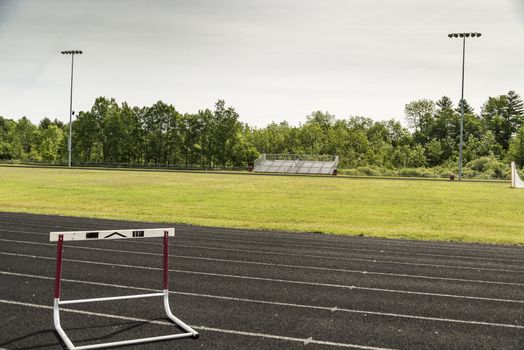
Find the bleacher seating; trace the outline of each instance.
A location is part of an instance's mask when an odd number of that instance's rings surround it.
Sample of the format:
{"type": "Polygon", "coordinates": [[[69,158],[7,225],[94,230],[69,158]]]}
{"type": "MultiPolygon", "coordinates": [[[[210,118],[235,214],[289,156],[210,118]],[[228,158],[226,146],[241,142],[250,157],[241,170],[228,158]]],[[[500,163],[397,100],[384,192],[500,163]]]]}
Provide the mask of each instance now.
{"type": "Polygon", "coordinates": [[[317,174],[333,174],[338,164],[339,156],[311,156],[285,155],[263,154],[255,161],[254,172],[281,173],[317,174]]]}

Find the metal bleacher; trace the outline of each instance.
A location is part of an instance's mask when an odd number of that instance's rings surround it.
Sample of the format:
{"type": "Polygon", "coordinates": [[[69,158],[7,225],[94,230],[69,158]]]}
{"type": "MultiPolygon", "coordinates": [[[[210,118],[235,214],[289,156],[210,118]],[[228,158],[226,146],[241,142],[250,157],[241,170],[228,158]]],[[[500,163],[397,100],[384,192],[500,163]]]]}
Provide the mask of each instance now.
{"type": "Polygon", "coordinates": [[[333,174],[338,164],[339,158],[338,156],[321,155],[300,155],[278,154],[263,154],[255,161],[254,172],[279,173],[315,174],[333,174]]]}

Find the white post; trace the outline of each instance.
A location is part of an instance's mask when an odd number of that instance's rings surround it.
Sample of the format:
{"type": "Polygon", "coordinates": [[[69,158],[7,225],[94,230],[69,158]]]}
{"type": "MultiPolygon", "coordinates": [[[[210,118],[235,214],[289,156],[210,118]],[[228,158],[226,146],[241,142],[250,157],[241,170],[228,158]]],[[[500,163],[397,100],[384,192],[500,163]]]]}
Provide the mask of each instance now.
{"type": "Polygon", "coordinates": [[[515,180],[516,166],[514,161],[512,161],[511,164],[511,188],[515,188],[515,180]]]}

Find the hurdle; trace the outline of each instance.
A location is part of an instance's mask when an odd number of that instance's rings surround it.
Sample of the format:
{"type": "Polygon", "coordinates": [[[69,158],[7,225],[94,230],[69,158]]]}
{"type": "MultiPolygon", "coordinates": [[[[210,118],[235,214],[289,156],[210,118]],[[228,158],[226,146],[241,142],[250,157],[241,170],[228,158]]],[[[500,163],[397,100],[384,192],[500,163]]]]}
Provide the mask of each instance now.
{"type": "Polygon", "coordinates": [[[192,337],[196,339],[200,335],[194,329],[173,315],[169,305],[169,273],[168,264],[169,260],[168,249],[169,236],[174,237],[175,233],[175,228],[160,228],[158,229],[138,229],[122,230],[82,231],[50,232],[50,242],[57,242],[56,268],[54,288],[54,299],[53,314],[54,326],[58,334],[69,350],[94,349],[121,346],[159,341],[192,337]],[[93,298],[86,299],[60,300],[64,241],[85,240],[116,239],[139,238],[145,238],[148,237],[163,237],[163,278],[162,291],[155,293],[93,298]],[[180,333],[118,341],[79,346],[75,346],[63,329],[60,323],[60,306],[71,304],[143,298],[149,298],[152,297],[162,297],[164,309],[167,316],[170,320],[186,332],[180,333]]]}

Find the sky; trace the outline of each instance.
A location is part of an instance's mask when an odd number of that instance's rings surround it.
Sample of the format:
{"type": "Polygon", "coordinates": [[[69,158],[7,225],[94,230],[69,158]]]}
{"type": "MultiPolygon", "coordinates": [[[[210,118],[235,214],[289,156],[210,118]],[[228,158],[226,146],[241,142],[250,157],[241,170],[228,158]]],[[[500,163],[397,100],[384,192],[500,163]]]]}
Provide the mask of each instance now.
{"type": "Polygon", "coordinates": [[[524,0],[198,0],[142,1],[126,0],[0,0],[0,116],[16,120],[24,115],[36,123],[45,117],[68,121],[71,65],[71,56],[60,55],[61,50],[83,50],[84,54],[75,56],[73,110],[89,110],[98,96],[111,97],[134,106],[148,106],[160,100],[173,105],[180,113],[196,113],[199,109],[213,108],[216,101],[222,99],[239,113],[241,121],[257,127],[284,120],[295,126],[304,122],[307,115],[316,110],[327,111],[340,119],[358,115],[378,120],[404,120],[404,106],[411,101],[424,98],[436,100],[445,95],[456,102],[460,99],[462,56],[462,41],[446,37],[450,32],[481,32],[483,37],[466,39],[465,97],[477,112],[489,96],[498,96],[512,90],[524,96],[524,0]]]}

